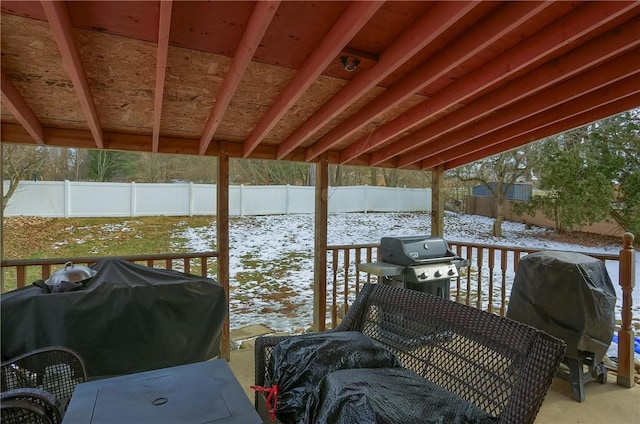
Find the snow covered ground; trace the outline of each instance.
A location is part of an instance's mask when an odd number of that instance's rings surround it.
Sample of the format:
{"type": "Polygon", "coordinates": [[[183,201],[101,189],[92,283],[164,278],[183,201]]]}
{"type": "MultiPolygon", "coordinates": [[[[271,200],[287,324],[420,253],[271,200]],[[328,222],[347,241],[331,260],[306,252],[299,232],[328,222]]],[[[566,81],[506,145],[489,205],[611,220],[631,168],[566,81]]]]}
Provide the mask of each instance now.
{"type": "MultiPolygon", "coordinates": [[[[312,321],[313,297],[313,235],[314,215],[281,215],[277,216],[256,216],[232,218],[230,224],[230,319],[232,329],[259,323],[278,331],[292,331],[308,328],[312,321]]],[[[542,236],[551,230],[537,227],[526,229],[523,224],[508,222],[503,223],[503,238],[490,236],[493,220],[485,217],[452,213],[447,213],[445,217],[445,240],[542,249],[618,254],[621,247],[621,241],[614,244],[591,247],[550,241],[542,236]]],[[[328,245],[343,245],[366,243],[379,243],[382,236],[430,234],[430,216],[423,213],[357,213],[330,215],[328,226],[328,245]]],[[[176,236],[176,240],[185,239],[179,246],[192,251],[215,250],[215,225],[207,227],[190,228],[176,236]]],[[[607,268],[618,295],[617,317],[620,317],[621,293],[618,283],[618,262],[607,263],[607,268]]],[[[633,294],[634,326],[640,329],[640,289],[637,283],[633,294]]],[[[509,288],[514,276],[512,272],[507,275],[509,288]]],[[[640,263],[635,267],[640,270],[640,263]]]]}

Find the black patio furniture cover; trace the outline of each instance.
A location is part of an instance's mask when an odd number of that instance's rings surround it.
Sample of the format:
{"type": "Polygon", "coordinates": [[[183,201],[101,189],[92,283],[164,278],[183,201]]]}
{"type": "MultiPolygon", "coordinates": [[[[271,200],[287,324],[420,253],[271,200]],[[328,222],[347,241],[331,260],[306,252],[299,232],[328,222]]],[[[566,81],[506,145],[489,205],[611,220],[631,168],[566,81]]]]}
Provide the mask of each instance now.
{"type": "Polygon", "coordinates": [[[403,368],[379,368],[375,369],[344,369],[331,372],[322,379],[308,398],[304,416],[298,423],[335,424],[383,423],[422,424],[436,423],[457,424],[489,424],[497,421],[494,417],[472,404],[410,370],[403,368]]]}
{"type": "Polygon", "coordinates": [[[530,325],[546,332],[566,342],[567,348],[565,356],[576,359],[580,357],[580,352],[588,352],[593,354],[598,362],[603,358],[611,342],[615,327],[615,315],[616,293],[603,261],[581,253],[558,251],[541,251],[524,256],[519,262],[508,305],[507,317],[530,325]]]}
{"type": "Polygon", "coordinates": [[[151,268],[111,257],[92,266],[98,273],[79,290],[51,294],[36,286],[25,287],[3,294],[1,301],[1,353],[4,360],[41,347],[59,345],[75,349],[85,360],[90,377],[125,374],[207,360],[218,355],[223,322],[227,313],[226,299],[223,288],[215,280],[176,271],[151,268]]]}

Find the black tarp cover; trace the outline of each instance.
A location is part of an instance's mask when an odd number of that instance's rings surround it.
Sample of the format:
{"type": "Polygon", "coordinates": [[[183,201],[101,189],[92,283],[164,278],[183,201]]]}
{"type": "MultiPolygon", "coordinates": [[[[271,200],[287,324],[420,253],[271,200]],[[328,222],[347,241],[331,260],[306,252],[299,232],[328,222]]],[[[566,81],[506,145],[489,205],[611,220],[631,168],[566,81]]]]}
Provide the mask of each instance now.
{"type": "Polygon", "coordinates": [[[93,266],[97,273],[81,290],[51,294],[34,285],[2,294],[1,306],[2,358],[7,359],[40,347],[62,345],[77,350],[86,362],[89,376],[119,375],[206,360],[218,355],[223,321],[228,311],[223,288],[213,279],[167,270],[156,269],[114,258],[101,261],[93,266]]]}
{"type": "Polygon", "coordinates": [[[567,345],[566,356],[575,359],[579,358],[579,352],[591,352],[599,362],[602,359],[610,345],[615,327],[615,312],[616,296],[614,288],[603,261],[580,253],[555,251],[542,251],[525,256],[520,260],[514,281],[508,305],[507,317],[531,325],[565,341],[567,345]]]}
{"type": "Polygon", "coordinates": [[[334,370],[357,368],[401,367],[400,363],[396,356],[379,343],[359,332],[343,331],[339,332],[327,332],[295,336],[281,342],[275,346],[271,355],[268,368],[272,386],[278,385],[276,417],[284,423],[298,422],[303,412],[308,397],[322,378],[334,370]]]}
{"type": "Polygon", "coordinates": [[[379,368],[377,369],[351,369],[334,371],[323,378],[308,399],[304,418],[298,422],[308,424],[364,424],[387,423],[410,424],[487,424],[496,422],[495,418],[476,406],[407,369],[401,368],[379,368]]]}

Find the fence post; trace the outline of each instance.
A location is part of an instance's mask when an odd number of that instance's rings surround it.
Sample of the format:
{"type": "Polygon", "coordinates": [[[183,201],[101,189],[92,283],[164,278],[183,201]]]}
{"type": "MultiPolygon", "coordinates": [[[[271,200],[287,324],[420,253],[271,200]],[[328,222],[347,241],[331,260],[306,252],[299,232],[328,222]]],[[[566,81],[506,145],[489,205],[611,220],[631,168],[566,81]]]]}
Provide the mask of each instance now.
{"type": "Polygon", "coordinates": [[[130,211],[129,213],[131,217],[137,216],[136,215],[136,208],[137,210],[136,203],[137,194],[136,191],[136,183],[132,181],[130,184],[130,211]]]}
{"type": "Polygon", "coordinates": [[[290,186],[288,183],[286,186],[285,211],[285,215],[289,215],[290,201],[290,186]]]}
{"type": "Polygon", "coordinates": [[[366,213],[368,212],[368,185],[364,185],[364,203],[363,212],[366,213]]]}
{"type": "Polygon", "coordinates": [[[71,202],[70,181],[68,180],[64,180],[64,217],[69,219],[70,215],[71,202]]]}
{"type": "Polygon", "coordinates": [[[244,193],[244,184],[241,184],[239,190],[239,208],[240,216],[244,216],[244,206],[243,208],[244,202],[243,203],[244,193]]]}
{"type": "Polygon", "coordinates": [[[635,251],[633,247],[634,235],[626,232],[623,236],[623,247],[620,252],[619,269],[619,283],[622,289],[622,324],[618,334],[618,361],[617,384],[629,388],[635,386],[634,373],[634,333],[631,326],[632,316],[632,292],[635,285],[635,251]]]}
{"type": "Polygon", "coordinates": [[[189,216],[193,216],[194,214],[194,200],[195,202],[194,195],[194,186],[192,182],[188,182],[189,196],[189,216]]]}

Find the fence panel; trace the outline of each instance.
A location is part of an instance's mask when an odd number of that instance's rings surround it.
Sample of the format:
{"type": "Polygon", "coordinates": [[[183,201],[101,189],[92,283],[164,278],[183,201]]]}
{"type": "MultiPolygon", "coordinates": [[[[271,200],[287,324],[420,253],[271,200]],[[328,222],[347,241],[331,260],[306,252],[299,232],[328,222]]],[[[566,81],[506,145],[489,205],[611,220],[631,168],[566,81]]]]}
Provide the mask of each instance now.
{"type": "MultiPolygon", "coordinates": [[[[175,215],[185,216],[198,215],[216,215],[216,185],[184,183],[167,184],[133,183],[61,182],[22,181],[10,200],[3,216],[84,217],[175,215]]],[[[329,212],[334,213],[365,212],[431,212],[431,189],[417,189],[359,186],[329,187],[329,212]]],[[[314,213],[315,188],[307,186],[241,186],[229,187],[229,212],[231,216],[310,213],[314,213]]],[[[4,191],[8,190],[8,182],[4,182],[4,191]]]]}

